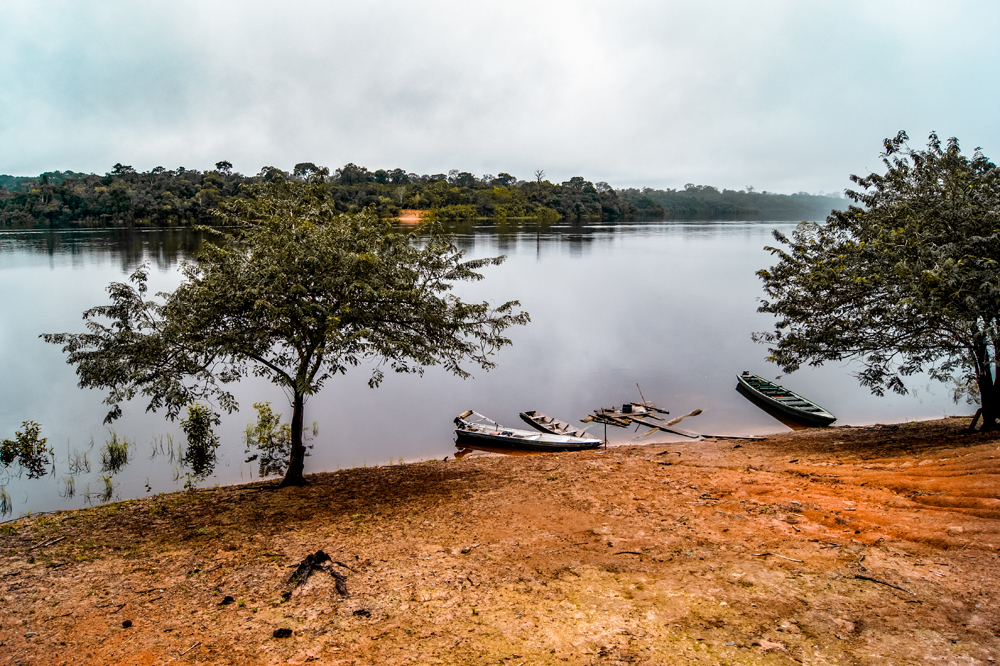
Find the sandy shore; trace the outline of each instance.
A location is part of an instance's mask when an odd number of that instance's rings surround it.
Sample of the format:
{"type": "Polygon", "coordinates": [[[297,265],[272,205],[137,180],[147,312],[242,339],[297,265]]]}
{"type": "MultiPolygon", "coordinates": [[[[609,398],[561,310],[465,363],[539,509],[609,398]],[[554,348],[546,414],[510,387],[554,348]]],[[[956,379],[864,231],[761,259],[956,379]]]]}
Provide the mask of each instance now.
{"type": "Polygon", "coordinates": [[[429,211],[414,209],[402,209],[397,219],[404,224],[419,224],[422,220],[423,216],[429,211]]]}
{"type": "Polygon", "coordinates": [[[709,441],[634,446],[582,453],[515,457],[482,457],[312,475],[309,487],[277,491],[261,484],[173,494],[16,521],[0,530],[0,663],[467,664],[993,664],[1000,653],[1000,435],[962,434],[966,419],[801,431],[754,442],[709,441]],[[338,593],[334,577],[322,569],[286,596],[294,565],[322,548],[346,580],[347,597],[338,593]]]}

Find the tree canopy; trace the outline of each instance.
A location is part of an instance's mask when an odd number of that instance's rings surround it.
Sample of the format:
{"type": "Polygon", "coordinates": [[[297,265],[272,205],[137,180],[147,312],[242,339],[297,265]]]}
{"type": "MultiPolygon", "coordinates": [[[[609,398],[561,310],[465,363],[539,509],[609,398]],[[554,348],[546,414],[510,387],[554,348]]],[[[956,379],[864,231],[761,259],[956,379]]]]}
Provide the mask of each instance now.
{"type": "Polygon", "coordinates": [[[63,345],[70,363],[76,365],[80,386],[108,391],[109,420],[120,415],[122,401],[144,395],[151,410],[165,408],[172,418],[195,401],[211,399],[228,412],[238,407],[224,385],[249,375],[265,377],[285,390],[292,407],[290,458],[283,484],[301,484],[305,452],[302,429],[305,398],[319,391],[328,379],[370,358],[376,362],[368,384],[378,386],[386,368],[403,373],[422,373],[427,366],[440,365],[457,376],[468,377],[467,363],[488,370],[494,366],[494,352],[509,343],[504,330],[530,321],[514,300],[493,308],[487,303],[466,303],[449,291],[456,282],[481,280],[480,268],[502,263],[503,257],[465,260],[448,235],[433,226],[415,240],[369,210],[350,215],[339,213],[320,174],[308,182],[298,182],[280,177],[246,186],[244,196],[221,203],[216,218],[230,230],[217,232],[217,242],[206,244],[194,261],[183,264],[183,283],[172,293],[149,297],[145,267],[136,270],[128,282],[109,285],[111,303],[85,311],[86,334],[44,334],[46,341],[63,345]]]}
{"type": "Polygon", "coordinates": [[[971,158],[963,155],[954,137],[943,145],[936,134],[931,134],[926,150],[912,150],[903,131],[885,141],[882,158],[886,173],[850,178],[861,187],[846,194],[856,203],[844,211],[834,211],[823,224],[801,223],[789,238],[775,231],[775,237],[783,246],[766,248],[779,258],[772,268],[758,271],[767,296],[758,310],[777,316],[775,331],[756,334],[755,339],[770,345],[771,360],[790,373],[805,363],[813,365],[853,358],[860,362],[859,380],[879,396],[887,389],[905,394],[904,378],[925,370],[937,380],[953,382],[957,390],[978,400],[986,429],[997,428],[1000,406],[997,366],[1000,337],[1000,171],[977,149],[971,158]]]}
{"type": "Polygon", "coordinates": [[[690,184],[681,190],[614,189],[605,182],[593,183],[579,175],[561,183],[550,183],[540,169],[527,182],[504,172],[479,176],[455,169],[446,174],[421,175],[398,168],[373,170],[350,163],[331,173],[311,162],[297,163],[289,174],[273,166],[265,166],[258,174],[247,176],[234,172],[232,163],[222,159],[209,171],[180,168],[170,170],[160,167],[141,173],[129,165],[117,164],[104,176],[70,172],[48,172],[32,178],[0,175],[0,229],[99,227],[158,227],[212,224],[215,207],[227,197],[239,196],[243,185],[266,182],[277,176],[293,181],[322,180],[337,211],[355,213],[370,207],[382,217],[396,217],[402,209],[426,210],[443,222],[482,219],[661,219],[815,219],[841,203],[839,199],[802,193],[791,195],[738,191],[690,184]]]}

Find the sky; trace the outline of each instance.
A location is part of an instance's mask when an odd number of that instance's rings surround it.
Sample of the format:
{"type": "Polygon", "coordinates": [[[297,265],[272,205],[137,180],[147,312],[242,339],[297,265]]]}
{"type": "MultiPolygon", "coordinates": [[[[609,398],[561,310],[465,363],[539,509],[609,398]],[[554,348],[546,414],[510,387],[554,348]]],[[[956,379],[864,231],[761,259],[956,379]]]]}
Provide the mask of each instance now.
{"type": "Polygon", "coordinates": [[[906,129],[915,148],[924,146],[929,132],[958,137],[966,153],[981,146],[988,157],[1000,160],[1000,39],[1000,2],[743,0],[572,2],[485,1],[221,2],[17,2],[0,0],[0,173],[32,176],[51,169],[106,173],[118,161],[144,171],[158,166],[206,169],[225,159],[243,174],[308,161],[334,169],[350,162],[374,169],[399,167],[415,173],[442,173],[454,168],[479,175],[505,172],[529,180],[540,168],[553,183],[578,175],[618,187],[681,188],[690,183],[781,192],[843,192],[851,175],[879,171],[882,140],[906,129]]]}

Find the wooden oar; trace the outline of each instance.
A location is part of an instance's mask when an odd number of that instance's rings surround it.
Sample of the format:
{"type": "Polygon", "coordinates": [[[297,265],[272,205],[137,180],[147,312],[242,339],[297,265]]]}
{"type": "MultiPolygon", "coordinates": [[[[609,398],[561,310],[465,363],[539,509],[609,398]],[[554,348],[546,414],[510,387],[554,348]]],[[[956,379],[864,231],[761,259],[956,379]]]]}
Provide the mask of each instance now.
{"type": "Polygon", "coordinates": [[[671,426],[676,424],[688,417],[700,415],[704,411],[701,409],[696,409],[688,414],[680,416],[670,420],[663,424],[665,426],[671,426]]]}
{"type": "Polygon", "coordinates": [[[651,424],[643,423],[641,424],[651,428],[650,430],[637,437],[637,439],[642,439],[649,436],[654,433],[659,431],[672,432],[664,428],[675,425],[687,417],[696,416],[702,413],[703,409],[696,409],[688,414],[677,417],[662,424],[651,424]]]}

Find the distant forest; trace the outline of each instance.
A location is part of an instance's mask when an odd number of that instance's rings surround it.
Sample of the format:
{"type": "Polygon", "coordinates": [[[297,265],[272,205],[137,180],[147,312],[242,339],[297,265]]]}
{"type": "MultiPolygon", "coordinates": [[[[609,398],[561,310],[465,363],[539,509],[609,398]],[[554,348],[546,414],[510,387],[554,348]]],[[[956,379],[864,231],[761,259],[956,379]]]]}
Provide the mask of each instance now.
{"type": "Polygon", "coordinates": [[[604,182],[593,183],[579,176],[555,185],[539,170],[532,180],[520,180],[508,174],[478,176],[454,170],[446,174],[420,175],[399,169],[372,171],[350,163],[330,173],[311,163],[298,163],[290,173],[268,166],[252,177],[235,173],[230,163],[222,160],[213,171],[156,168],[144,173],[118,163],[105,176],[67,171],[46,172],[36,177],[0,176],[0,229],[139,227],[170,227],[213,223],[211,211],[223,198],[239,196],[242,184],[283,176],[292,179],[323,179],[337,209],[348,213],[372,206],[381,216],[394,217],[403,209],[425,210],[441,221],[509,218],[623,220],[647,219],[704,220],[823,220],[832,209],[844,207],[848,201],[838,197],[805,194],[782,195],[765,192],[722,190],[709,186],[688,184],[683,190],[614,189],[604,182]]]}

